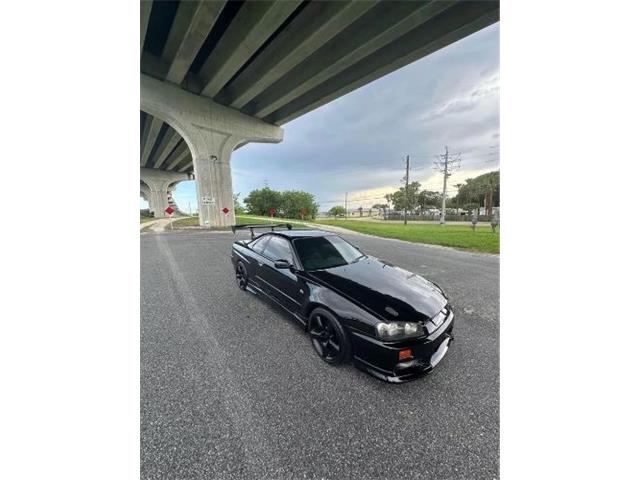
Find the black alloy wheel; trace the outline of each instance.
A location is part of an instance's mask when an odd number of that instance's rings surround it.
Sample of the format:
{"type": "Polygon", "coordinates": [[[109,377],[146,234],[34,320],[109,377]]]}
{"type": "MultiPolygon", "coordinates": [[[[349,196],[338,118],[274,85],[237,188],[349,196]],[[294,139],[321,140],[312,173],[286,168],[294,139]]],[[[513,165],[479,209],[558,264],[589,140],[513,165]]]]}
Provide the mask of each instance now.
{"type": "Polygon", "coordinates": [[[236,282],[238,286],[241,290],[246,290],[248,283],[248,278],[246,268],[244,264],[240,261],[238,261],[236,266],[236,270],[235,274],[236,278],[236,282]]]}
{"type": "Polygon", "coordinates": [[[338,364],[347,360],[350,356],[350,342],[344,330],[334,315],[330,312],[322,308],[316,308],[311,313],[309,319],[309,333],[314,349],[323,360],[331,364],[338,364]]]}

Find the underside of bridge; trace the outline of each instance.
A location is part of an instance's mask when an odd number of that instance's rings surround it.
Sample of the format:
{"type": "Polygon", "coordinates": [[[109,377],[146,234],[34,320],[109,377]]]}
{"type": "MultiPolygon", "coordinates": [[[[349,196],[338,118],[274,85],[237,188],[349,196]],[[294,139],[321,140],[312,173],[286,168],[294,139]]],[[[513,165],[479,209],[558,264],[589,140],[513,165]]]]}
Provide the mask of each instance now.
{"type": "Polygon", "coordinates": [[[162,175],[195,174],[201,226],[222,226],[234,224],[230,161],[232,151],[248,142],[280,142],[283,134],[279,126],[412,62],[498,21],[499,1],[298,1],[143,1],[141,5],[141,168],[163,171],[162,175]]]}
{"type": "Polygon", "coordinates": [[[173,200],[172,192],[180,181],[193,179],[193,163],[190,150],[182,136],[168,124],[158,118],[141,111],[140,116],[140,133],[141,137],[140,156],[140,194],[149,204],[149,209],[157,218],[166,216],[165,210],[170,207],[179,212],[176,204],[173,200]]]}

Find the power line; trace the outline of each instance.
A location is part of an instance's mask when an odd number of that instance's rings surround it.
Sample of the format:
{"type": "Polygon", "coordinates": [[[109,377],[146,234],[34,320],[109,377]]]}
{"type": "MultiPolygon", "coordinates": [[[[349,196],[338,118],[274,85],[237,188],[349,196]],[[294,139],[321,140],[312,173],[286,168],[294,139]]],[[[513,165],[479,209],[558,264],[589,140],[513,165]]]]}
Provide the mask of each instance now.
{"type": "MultiPolygon", "coordinates": [[[[488,148],[491,149],[499,149],[500,145],[499,144],[489,145],[490,146],[484,145],[477,145],[468,147],[461,150],[457,152],[450,152],[449,155],[454,156],[460,154],[471,154],[480,150],[488,148]]],[[[415,154],[411,154],[411,157],[420,159],[424,158],[428,158],[439,157],[442,155],[438,153],[432,153],[430,154],[421,154],[417,155],[415,154]]],[[[482,155],[480,154],[473,154],[476,155],[482,155]]]]}

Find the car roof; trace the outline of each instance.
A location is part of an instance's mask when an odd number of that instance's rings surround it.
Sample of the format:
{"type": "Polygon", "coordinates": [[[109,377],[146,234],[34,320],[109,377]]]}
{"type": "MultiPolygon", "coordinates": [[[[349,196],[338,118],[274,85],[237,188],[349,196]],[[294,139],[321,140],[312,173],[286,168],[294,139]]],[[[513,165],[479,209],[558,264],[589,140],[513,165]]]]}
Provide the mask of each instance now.
{"type": "Polygon", "coordinates": [[[272,232],[265,232],[265,234],[275,234],[287,237],[293,239],[297,238],[314,237],[318,237],[330,235],[335,235],[334,233],[317,229],[296,229],[286,230],[276,230],[272,232]]]}

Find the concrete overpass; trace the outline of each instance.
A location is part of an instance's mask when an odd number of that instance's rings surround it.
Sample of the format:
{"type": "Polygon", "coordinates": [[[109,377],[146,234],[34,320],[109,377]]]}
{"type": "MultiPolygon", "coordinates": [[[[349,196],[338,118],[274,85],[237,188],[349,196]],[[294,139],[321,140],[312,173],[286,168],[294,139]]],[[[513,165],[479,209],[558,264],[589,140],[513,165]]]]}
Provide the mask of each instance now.
{"type": "Polygon", "coordinates": [[[499,1],[300,1],[143,1],[141,5],[140,55],[141,59],[141,192],[149,200],[151,210],[160,216],[170,201],[170,191],[179,181],[195,177],[201,226],[225,226],[234,224],[230,161],[233,150],[249,142],[280,142],[284,138],[281,125],[485,27],[499,20],[499,1]]]}

